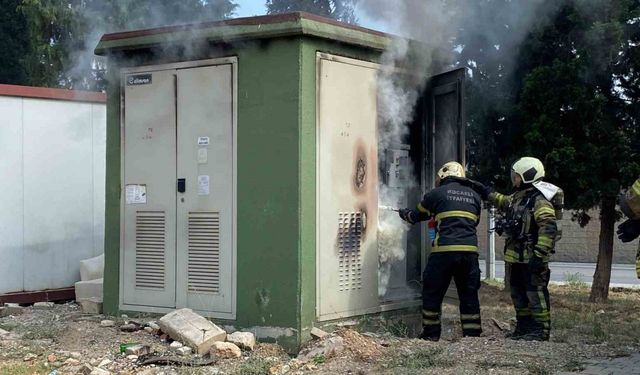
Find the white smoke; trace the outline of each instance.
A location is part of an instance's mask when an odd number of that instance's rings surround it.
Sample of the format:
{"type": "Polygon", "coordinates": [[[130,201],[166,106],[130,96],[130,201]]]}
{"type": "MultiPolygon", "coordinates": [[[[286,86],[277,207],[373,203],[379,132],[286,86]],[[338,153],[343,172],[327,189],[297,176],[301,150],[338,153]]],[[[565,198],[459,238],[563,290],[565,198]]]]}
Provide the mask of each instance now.
{"type": "MultiPolygon", "coordinates": [[[[100,89],[100,87],[92,87],[98,79],[97,75],[105,74],[107,70],[107,61],[105,57],[95,55],[94,50],[103,35],[110,33],[168,26],[214,21],[218,21],[224,12],[231,16],[235,14],[235,9],[232,4],[228,6],[224,0],[213,0],[201,1],[201,9],[197,16],[186,16],[196,10],[190,10],[196,3],[182,4],[183,10],[177,0],[175,6],[168,4],[153,6],[152,1],[146,6],[136,0],[120,0],[110,3],[103,3],[98,1],[74,3],[68,7],[74,11],[74,17],[78,20],[77,24],[83,26],[74,31],[83,37],[75,43],[72,50],[68,50],[69,56],[69,61],[60,83],[66,87],[80,89],[100,89]]],[[[182,41],[173,42],[168,33],[166,43],[158,47],[163,50],[164,57],[169,59],[178,54],[187,58],[194,56],[202,56],[206,53],[212,54],[212,49],[204,40],[198,29],[186,29],[181,31],[185,37],[182,41]]],[[[113,75],[106,75],[104,79],[113,78],[113,75]]]]}
{"type": "MultiPolygon", "coordinates": [[[[381,154],[398,144],[406,143],[416,104],[424,90],[430,76],[447,69],[465,65],[471,70],[478,67],[473,60],[458,62],[466,47],[462,40],[482,40],[501,53],[500,62],[507,65],[505,73],[514,67],[509,65],[515,60],[519,46],[531,29],[555,11],[557,6],[546,0],[492,0],[488,1],[468,0],[358,0],[355,13],[385,23],[390,34],[396,35],[381,58],[382,67],[378,77],[379,138],[381,154]]],[[[406,228],[395,215],[380,209],[378,234],[379,252],[379,295],[384,296],[387,292],[393,264],[405,260],[406,228]]],[[[392,205],[401,204],[405,198],[403,190],[381,185],[380,190],[380,205],[392,205]]],[[[407,190],[419,185],[414,176],[407,181],[407,190]]],[[[409,165],[409,170],[413,172],[413,167],[409,165]]]]}

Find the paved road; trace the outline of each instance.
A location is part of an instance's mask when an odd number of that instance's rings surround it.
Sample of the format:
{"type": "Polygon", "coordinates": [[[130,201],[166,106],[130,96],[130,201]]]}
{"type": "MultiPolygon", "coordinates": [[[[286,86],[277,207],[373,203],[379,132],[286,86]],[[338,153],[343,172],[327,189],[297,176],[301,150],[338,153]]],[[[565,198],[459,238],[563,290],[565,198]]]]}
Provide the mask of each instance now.
{"type": "Polygon", "coordinates": [[[587,361],[587,366],[583,371],[575,373],[576,372],[561,372],[557,375],[574,375],[578,374],[591,375],[640,375],[640,353],[635,353],[628,357],[624,357],[600,361],[600,362],[592,360],[587,361]]]}
{"type": "MultiPolygon", "coordinates": [[[[575,263],[553,262],[550,263],[551,271],[551,281],[560,282],[566,282],[568,278],[567,275],[576,275],[580,276],[581,280],[591,284],[595,270],[595,263],[575,263]]],[[[640,288],[640,281],[636,276],[635,269],[635,265],[629,264],[613,264],[612,269],[611,286],[631,286],[640,288]]],[[[504,278],[504,261],[496,261],[496,278],[504,278]]],[[[480,266],[484,274],[485,268],[484,260],[481,260],[480,266]]]]}

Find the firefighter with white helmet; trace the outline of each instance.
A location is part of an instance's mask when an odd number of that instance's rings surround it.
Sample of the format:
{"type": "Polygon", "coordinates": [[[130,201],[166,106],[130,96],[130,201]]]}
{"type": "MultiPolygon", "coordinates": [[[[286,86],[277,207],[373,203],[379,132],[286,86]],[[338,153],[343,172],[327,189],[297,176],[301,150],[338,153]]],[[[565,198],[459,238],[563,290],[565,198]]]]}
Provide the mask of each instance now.
{"type": "MultiPolygon", "coordinates": [[[[617,232],[619,239],[623,242],[631,242],[640,236],[640,177],[627,191],[620,196],[619,203],[621,210],[628,219],[626,221],[619,225],[617,232]]],[[[639,245],[636,257],[636,273],[638,278],[640,278],[640,243],[639,245]]]]}
{"type": "Polygon", "coordinates": [[[555,242],[560,239],[557,221],[561,216],[563,201],[563,192],[559,187],[542,181],[545,176],[544,166],[540,160],[532,157],[522,157],[512,165],[511,178],[515,192],[510,195],[503,195],[482,184],[474,182],[475,190],[505,215],[500,230],[506,234],[504,260],[510,271],[510,287],[512,300],[515,309],[517,322],[515,331],[511,335],[512,339],[545,341],[549,339],[550,331],[550,304],[548,288],[550,273],[548,264],[550,255],[554,253],[555,242]]]}
{"type": "Polygon", "coordinates": [[[438,172],[437,187],[426,194],[416,210],[404,209],[399,212],[402,219],[412,224],[434,218],[437,224],[437,234],[432,246],[432,250],[423,274],[423,331],[421,338],[434,341],[439,340],[441,333],[441,305],[452,278],[454,279],[460,302],[460,317],[462,325],[463,336],[478,336],[482,333],[478,292],[480,281],[480,271],[478,261],[478,241],[476,232],[481,210],[481,202],[479,194],[472,189],[470,181],[465,178],[464,166],[456,162],[447,162],[438,172]]]}

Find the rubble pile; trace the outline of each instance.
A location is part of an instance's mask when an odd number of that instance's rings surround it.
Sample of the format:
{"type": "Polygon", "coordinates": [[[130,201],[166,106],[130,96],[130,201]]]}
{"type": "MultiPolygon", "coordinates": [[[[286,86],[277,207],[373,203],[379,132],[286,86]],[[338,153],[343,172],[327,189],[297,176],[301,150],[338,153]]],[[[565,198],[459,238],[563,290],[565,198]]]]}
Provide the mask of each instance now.
{"type": "MultiPolygon", "coordinates": [[[[245,357],[256,348],[256,338],[252,332],[234,332],[230,334],[203,317],[188,309],[176,310],[157,320],[131,319],[124,315],[120,318],[105,319],[102,315],[87,316],[76,303],[56,305],[49,303],[38,303],[31,307],[8,304],[0,308],[0,325],[14,327],[16,331],[0,329],[0,350],[5,355],[0,358],[8,358],[29,365],[46,367],[54,374],[112,375],[119,374],[170,375],[179,373],[175,368],[209,366],[225,360],[234,360],[245,357]],[[65,331],[63,343],[52,339],[32,340],[39,333],[31,330],[39,326],[50,327],[54,332],[65,331]],[[92,330],[98,332],[102,342],[96,342],[90,338],[92,330]],[[59,348],[73,346],[78,351],[67,351],[59,348]],[[26,331],[18,333],[22,328],[26,331]],[[93,344],[100,345],[97,349],[93,344]]],[[[48,336],[48,332],[42,332],[42,336],[48,336]]]]}

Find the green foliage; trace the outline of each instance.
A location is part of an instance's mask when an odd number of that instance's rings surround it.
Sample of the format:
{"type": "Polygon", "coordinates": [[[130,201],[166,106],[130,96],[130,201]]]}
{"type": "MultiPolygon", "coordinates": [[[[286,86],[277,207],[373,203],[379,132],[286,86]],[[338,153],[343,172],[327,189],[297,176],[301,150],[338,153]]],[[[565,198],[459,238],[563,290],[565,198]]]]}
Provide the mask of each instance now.
{"type": "Polygon", "coordinates": [[[384,331],[389,333],[394,336],[399,337],[405,337],[403,338],[409,337],[410,329],[406,322],[401,319],[388,319],[382,321],[384,331]]]}
{"type": "Polygon", "coordinates": [[[526,130],[524,134],[524,151],[544,160],[549,179],[565,187],[566,204],[571,208],[586,210],[598,205],[602,199],[615,197],[621,188],[630,185],[640,171],[639,150],[632,147],[632,139],[637,138],[635,126],[629,126],[637,123],[638,118],[631,118],[626,110],[630,104],[623,95],[625,90],[616,83],[615,75],[633,72],[633,66],[627,66],[621,57],[638,50],[629,40],[632,30],[626,26],[629,19],[640,12],[640,6],[629,1],[591,3],[588,8],[579,0],[567,6],[558,17],[557,22],[541,33],[564,34],[562,40],[541,46],[548,54],[557,56],[551,63],[534,67],[526,77],[519,104],[519,119],[526,130]]]}
{"type": "MultiPolygon", "coordinates": [[[[627,187],[640,172],[640,147],[638,126],[640,98],[640,81],[638,67],[640,63],[640,6],[637,1],[627,0],[612,2],[593,0],[573,0],[560,3],[546,0],[545,7],[560,7],[547,14],[548,22],[540,22],[532,29],[519,49],[515,61],[510,60],[504,46],[496,50],[491,48],[491,44],[502,45],[505,37],[498,35],[491,40],[461,35],[459,43],[466,44],[460,61],[473,61],[469,93],[470,159],[473,173],[488,182],[494,182],[499,189],[508,188],[508,169],[513,160],[527,154],[541,158],[545,163],[548,179],[564,188],[567,207],[584,211],[598,205],[604,199],[612,199],[622,187],[627,187]]],[[[479,2],[478,6],[499,13],[500,1],[479,2]]],[[[589,219],[581,214],[582,225],[589,219]]]]}
{"type": "Polygon", "coordinates": [[[269,369],[273,366],[273,362],[267,361],[266,359],[254,357],[250,357],[247,361],[243,361],[233,373],[239,375],[262,375],[269,374],[269,369]]]}
{"type": "Polygon", "coordinates": [[[575,288],[584,288],[588,285],[582,279],[583,275],[579,272],[575,273],[571,273],[565,272],[564,275],[564,280],[567,284],[569,286],[575,288]]]}
{"type": "Polygon", "coordinates": [[[4,364],[0,365],[0,375],[25,375],[42,374],[46,374],[50,373],[50,369],[41,362],[36,362],[34,363],[18,363],[4,364]]]}
{"type": "Polygon", "coordinates": [[[27,81],[26,71],[24,67],[24,58],[27,52],[27,40],[26,21],[24,17],[16,11],[20,0],[3,0],[0,4],[0,51],[3,51],[0,55],[0,83],[9,84],[25,84],[27,81]]]}
{"type": "Polygon", "coordinates": [[[29,84],[40,86],[54,86],[95,90],[104,90],[104,81],[105,69],[104,62],[94,57],[92,51],[102,34],[130,29],[146,28],[173,24],[199,22],[223,19],[232,15],[238,5],[232,0],[65,0],[21,0],[17,14],[25,19],[28,32],[28,50],[24,59],[29,84]]]}
{"type": "Polygon", "coordinates": [[[349,23],[358,23],[354,13],[355,0],[266,0],[267,14],[289,13],[287,12],[302,11],[307,12],[349,23]]]}

